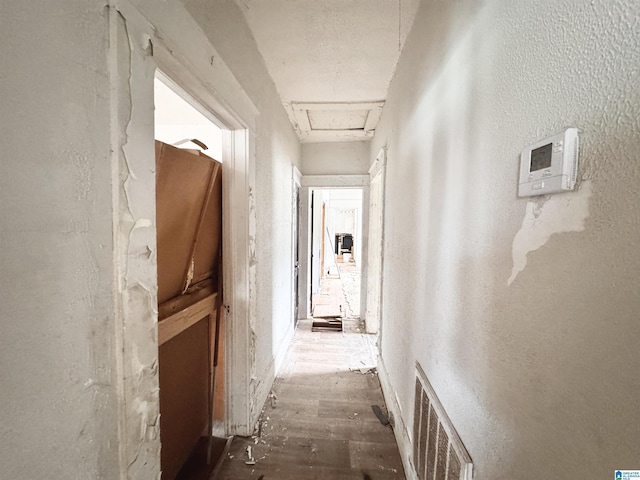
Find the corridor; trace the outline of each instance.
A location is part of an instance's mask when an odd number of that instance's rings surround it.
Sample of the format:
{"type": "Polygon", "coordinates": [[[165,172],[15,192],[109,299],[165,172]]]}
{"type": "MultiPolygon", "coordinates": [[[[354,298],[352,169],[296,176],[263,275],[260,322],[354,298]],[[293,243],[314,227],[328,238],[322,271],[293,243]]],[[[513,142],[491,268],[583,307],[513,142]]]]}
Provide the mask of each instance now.
{"type": "Polygon", "coordinates": [[[0,386],[0,473],[6,479],[179,480],[193,454],[209,453],[208,436],[236,439],[218,473],[218,479],[406,478],[410,480],[601,479],[640,471],[640,354],[640,87],[640,0],[347,0],[83,0],[37,1],[3,0],[0,9],[0,87],[2,160],[0,164],[0,386]],[[353,233],[353,255],[363,274],[358,300],[343,302],[344,326],[313,333],[308,316],[320,273],[331,271],[336,235],[353,233]],[[185,147],[201,161],[218,156],[222,166],[197,170],[170,160],[165,171],[156,139],[174,149],[185,147]],[[162,106],[168,92],[193,109],[193,117],[162,106]],[[374,404],[392,420],[393,430],[373,415],[374,404]],[[361,201],[344,197],[347,190],[361,190],[361,201]],[[332,210],[344,213],[342,222],[330,222],[332,210]]]}
{"type": "Polygon", "coordinates": [[[376,370],[376,336],[361,333],[365,330],[359,318],[351,316],[350,306],[359,295],[352,286],[359,276],[354,265],[339,264],[340,278],[326,278],[318,295],[314,296],[314,304],[340,304],[346,313],[342,332],[330,331],[311,332],[312,319],[300,320],[294,339],[262,413],[254,436],[246,438],[235,437],[222,468],[214,478],[220,480],[261,479],[265,480],[336,479],[405,479],[402,463],[391,425],[384,426],[373,410],[373,406],[381,407],[383,422],[387,414],[376,370]]]}

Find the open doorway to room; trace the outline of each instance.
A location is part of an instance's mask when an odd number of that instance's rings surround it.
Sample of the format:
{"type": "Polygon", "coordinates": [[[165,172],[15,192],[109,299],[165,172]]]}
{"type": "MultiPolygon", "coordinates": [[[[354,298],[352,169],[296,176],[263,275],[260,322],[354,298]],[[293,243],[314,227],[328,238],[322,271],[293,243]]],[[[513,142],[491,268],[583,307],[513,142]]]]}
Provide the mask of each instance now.
{"type": "Polygon", "coordinates": [[[225,448],[228,439],[224,438],[224,317],[222,313],[222,129],[214,122],[215,118],[166,76],[158,71],[154,86],[156,155],[156,205],[158,300],[158,322],[161,452],[162,479],[192,479],[208,478],[225,448]]]}
{"type": "Polygon", "coordinates": [[[310,257],[311,287],[311,314],[313,318],[312,329],[327,329],[342,330],[345,318],[360,323],[360,295],[362,256],[362,242],[363,190],[343,188],[337,189],[316,188],[311,190],[311,223],[311,253],[310,257]]]}

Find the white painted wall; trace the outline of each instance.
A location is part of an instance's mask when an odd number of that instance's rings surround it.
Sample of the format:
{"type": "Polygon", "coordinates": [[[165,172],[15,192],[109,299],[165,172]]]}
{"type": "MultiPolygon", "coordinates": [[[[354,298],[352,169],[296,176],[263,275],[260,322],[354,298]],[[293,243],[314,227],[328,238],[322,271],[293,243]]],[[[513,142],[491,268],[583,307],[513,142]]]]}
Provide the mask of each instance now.
{"type": "Polygon", "coordinates": [[[252,405],[252,417],[257,419],[293,333],[292,302],[292,185],[291,178],[292,164],[300,168],[300,145],[281,103],[275,87],[240,9],[234,1],[214,2],[203,0],[184,0],[184,4],[210,40],[260,112],[256,122],[255,160],[255,216],[256,222],[255,253],[249,261],[256,274],[255,309],[255,327],[251,337],[255,352],[255,369],[252,373],[252,390],[255,394],[255,401],[252,405]]]}
{"type": "MultiPolygon", "coordinates": [[[[356,186],[349,181],[347,175],[367,175],[370,164],[369,154],[370,150],[370,141],[352,141],[350,142],[324,143],[304,143],[301,150],[302,160],[301,173],[309,179],[309,185],[318,186],[336,186],[345,187],[356,186]],[[334,181],[329,184],[325,185],[323,176],[337,176],[334,181]]],[[[365,208],[362,212],[361,230],[358,253],[361,267],[361,278],[365,280],[367,273],[367,267],[362,260],[367,256],[368,226],[368,212],[365,208]]],[[[366,285],[363,281],[361,292],[361,301],[360,312],[364,311],[366,299],[366,285]]],[[[367,188],[363,189],[363,204],[368,206],[368,181],[367,188]]]]}
{"type": "Polygon", "coordinates": [[[321,143],[306,143],[302,145],[302,162],[301,171],[303,175],[342,175],[353,174],[360,175],[367,174],[370,163],[369,156],[369,141],[349,141],[351,142],[321,143]]]}
{"type": "Polygon", "coordinates": [[[226,194],[234,199],[242,216],[231,221],[234,235],[246,242],[243,258],[234,255],[242,248],[232,244],[233,287],[237,295],[224,301],[231,305],[231,318],[243,319],[252,358],[244,359],[250,396],[236,395],[230,405],[236,410],[247,409],[244,423],[231,425],[236,432],[250,432],[271,384],[273,374],[291,336],[291,164],[299,165],[300,147],[235,3],[217,4],[211,17],[199,19],[211,31],[234,30],[207,38],[179,0],[165,1],[161,10],[153,0],[114,0],[109,7],[97,2],[3,2],[1,20],[1,103],[13,114],[1,116],[3,155],[0,181],[2,334],[0,338],[0,380],[2,384],[0,419],[0,462],[4,476],[17,479],[46,478],[158,478],[160,469],[158,425],[157,342],[153,120],[153,79],[158,64],[232,128],[249,129],[232,137],[234,153],[248,148],[253,156],[225,164],[226,194]],[[222,61],[217,46],[229,62],[222,61]]]}
{"type": "Polygon", "coordinates": [[[103,3],[78,1],[60,3],[8,1],[2,3],[0,19],[0,78],[2,160],[0,164],[0,397],[0,463],[3,477],[17,479],[44,478],[118,478],[117,405],[113,302],[113,258],[109,106],[107,54],[107,22],[103,3]]]}
{"type": "Polygon", "coordinates": [[[402,54],[373,143],[371,161],[382,146],[388,146],[385,224],[382,359],[382,382],[397,419],[397,431],[405,458],[412,454],[406,430],[413,422],[414,361],[420,362],[474,460],[477,478],[609,478],[617,468],[637,468],[640,437],[640,356],[637,349],[640,342],[640,256],[637,251],[640,240],[640,162],[640,36],[637,29],[640,6],[635,0],[506,2],[423,2],[402,54]],[[569,125],[581,129],[580,181],[576,192],[535,199],[516,198],[520,149],[569,125]]]}

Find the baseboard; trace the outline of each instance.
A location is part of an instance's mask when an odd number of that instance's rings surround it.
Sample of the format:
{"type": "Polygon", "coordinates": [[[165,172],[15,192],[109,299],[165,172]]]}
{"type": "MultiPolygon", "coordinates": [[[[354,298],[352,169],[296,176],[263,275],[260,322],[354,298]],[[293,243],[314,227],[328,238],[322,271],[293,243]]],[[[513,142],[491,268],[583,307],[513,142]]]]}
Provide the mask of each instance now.
{"type": "Polygon", "coordinates": [[[279,374],[285,358],[287,352],[292,343],[295,332],[295,326],[291,324],[285,335],[282,340],[274,358],[274,367],[275,377],[279,374]]]}
{"type": "Polygon", "coordinates": [[[272,389],[273,385],[282,365],[286,354],[292,342],[296,330],[292,324],[285,334],[275,354],[272,358],[267,367],[256,380],[256,385],[254,391],[251,420],[254,427],[257,423],[262,409],[265,404],[272,389]]]}
{"type": "Polygon", "coordinates": [[[413,449],[411,439],[407,425],[400,406],[396,392],[392,387],[386,367],[381,357],[379,357],[378,364],[378,374],[383,394],[387,408],[393,418],[394,424],[393,430],[397,442],[405,473],[406,480],[419,480],[412,464],[412,455],[413,449]]]}

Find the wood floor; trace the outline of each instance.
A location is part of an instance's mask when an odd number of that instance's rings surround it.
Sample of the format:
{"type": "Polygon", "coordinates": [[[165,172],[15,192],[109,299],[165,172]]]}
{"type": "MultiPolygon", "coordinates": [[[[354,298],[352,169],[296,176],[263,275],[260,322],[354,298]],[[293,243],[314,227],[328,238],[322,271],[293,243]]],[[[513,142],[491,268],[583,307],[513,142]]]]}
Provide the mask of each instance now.
{"type": "Polygon", "coordinates": [[[358,319],[345,319],[343,332],[326,331],[311,332],[311,320],[301,321],[290,350],[263,411],[256,436],[248,438],[235,438],[222,468],[216,476],[216,480],[258,479],[263,480],[361,479],[381,480],[406,478],[391,426],[384,426],[372,410],[372,405],[378,405],[386,413],[377,373],[369,368],[375,366],[375,337],[364,334],[358,319]]]}

